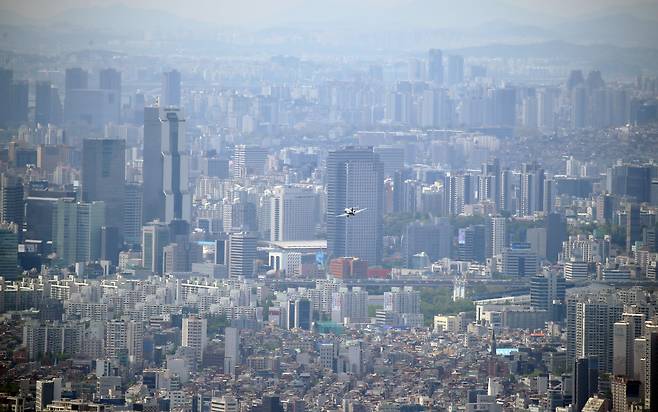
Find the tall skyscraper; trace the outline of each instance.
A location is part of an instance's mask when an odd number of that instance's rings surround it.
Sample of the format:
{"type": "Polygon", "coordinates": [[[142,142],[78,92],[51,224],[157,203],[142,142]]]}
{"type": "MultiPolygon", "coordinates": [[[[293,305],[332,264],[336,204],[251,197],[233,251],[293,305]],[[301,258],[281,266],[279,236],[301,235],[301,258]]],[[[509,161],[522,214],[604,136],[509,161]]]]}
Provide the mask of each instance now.
{"type": "Polygon", "coordinates": [[[22,232],[24,220],[25,209],[24,190],[24,186],[21,178],[3,172],[0,176],[0,223],[13,223],[17,225],[18,230],[22,232]]]}
{"type": "Polygon", "coordinates": [[[144,115],[143,207],[143,222],[158,219],[168,223],[176,218],[191,222],[191,195],[189,189],[189,158],[185,136],[184,120],[182,110],[175,108],[146,107],[144,115]]]}
{"type": "Polygon", "coordinates": [[[428,80],[438,85],[443,84],[444,73],[443,62],[443,55],[441,50],[437,49],[430,49],[428,53],[428,80]]]}
{"type": "Polygon", "coordinates": [[[165,216],[163,183],[164,163],[162,153],[163,137],[162,125],[160,119],[162,110],[158,107],[144,107],[144,130],[143,153],[143,212],[142,223],[158,220],[164,221],[165,216]]]}
{"type": "Polygon", "coordinates": [[[636,242],[642,240],[642,224],[639,205],[635,204],[629,204],[626,209],[626,252],[630,254],[635,243],[636,242]]]}
{"type": "Polygon", "coordinates": [[[574,410],[581,411],[591,396],[598,392],[598,367],[596,358],[589,358],[585,357],[577,359],[574,369],[573,384],[573,393],[572,391],[573,401],[572,403],[574,410]]]}
{"type": "Polygon", "coordinates": [[[11,86],[10,93],[10,104],[9,119],[13,124],[18,125],[26,123],[28,121],[29,105],[29,83],[26,81],[14,81],[11,86]]]}
{"type": "Polygon", "coordinates": [[[51,124],[58,124],[61,120],[61,101],[60,101],[57,88],[54,88],[50,82],[46,81],[38,81],[36,84],[35,107],[35,122],[44,126],[51,124]]]}
{"type": "Polygon", "coordinates": [[[12,83],[13,75],[13,71],[11,70],[0,68],[0,127],[4,128],[7,126],[10,120],[11,100],[10,101],[12,83]]]}
{"type": "Polygon", "coordinates": [[[176,70],[163,73],[162,82],[162,100],[161,105],[164,107],[179,107],[181,103],[181,76],[180,72],[176,70]]]}
{"type": "Polygon", "coordinates": [[[121,72],[118,71],[112,68],[108,68],[100,71],[99,76],[100,77],[99,82],[100,89],[108,90],[112,90],[120,93],[122,85],[121,72]]]}
{"type": "Polygon", "coordinates": [[[18,265],[18,238],[16,225],[8,224],[0,224],[0,275],[6,280],[13,280],[17,278],[19,274],[18,265]]]}
{"type": "Polygon", "coordinates": [[[286,185],[288,186],[279,186],[274,188],[274,196],[270,199],[271,203],[270,212],[271,216],[270,231],[272,241],[309,240],[315,238],[315,228],[318,221],[318,213],[317,209],[318,199],[317,194],[311,189],[298,186],[286,185]]]}
{"type": "Polygon", "coordinates": [[[449,55],[448,58],[448,83],[451,85],[456,85],[462,83],[464,79],[464,60],[463,56],[459,55],[449,55]]]}
{"type": "Polygon", "coordinates": [[[105,226],[116,228],[122,237],[124,226],[125,178],[125,141],[120,139],[83,139],[82,181],[82,202],[103,201],[106,206],[105,226]]]}
{"type": "Polygon", "coordinates": [[[240,336],[239,329],[232,327],[227,327],[225,330],[225,336],[224,341],[225,345],[224,356],[224,373],[235,377],[235,372],[236,366],[240,365],[241,361],[240,356],[240,336]]]}
{"type": "Polygon", "coordinates": [[[367,261],[371,266],[381,263],[382,253],[383,217],[383,191],[384,187],[383,166],[378,157],[371,148],[355,147],[348,147],[344,149],[329,152],[327,160],[327,224],[328,252],[330,257],[354,256],[367,261]],[[338,217],[347,207],[355,207],[368,209],[352,218],[338,217]]]}
{"type": "Polygon", "coordinates": [[[192,348],[194,352],[197,363],[200,366],[203,359],[203,353],[207,345],[207,320],[193,315],[183,319],[182,324],[182,346],[192,348]]]}
{"type": "Polygon", "coordinates": [[[142,215],[142,197],[143,193],[142,185],[137,183],[129,183],[125,185],[124,204],[124,219],[123,234],[124,242],[128,245],[138,245],[141,241],[142,215]]]}
{"type": "Polygon", "coordinates": [[[247,232],[230,233],[229,248],[229,273],[230,277],[252,277],[255,272],[255,263],[257,247],[257,238],[255,234],[247,232]]]}

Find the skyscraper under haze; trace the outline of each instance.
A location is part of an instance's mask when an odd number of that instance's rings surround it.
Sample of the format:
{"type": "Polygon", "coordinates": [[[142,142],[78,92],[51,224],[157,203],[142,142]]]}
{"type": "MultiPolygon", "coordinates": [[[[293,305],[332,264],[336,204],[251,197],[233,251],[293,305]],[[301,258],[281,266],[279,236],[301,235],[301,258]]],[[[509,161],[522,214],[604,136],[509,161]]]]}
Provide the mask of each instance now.
{"type": "Polygon", "coordinates": [[[383,166],[377,154],[370,147],[347,147],[343,149],[329,152],[327,160],[327,226],[328,252],[331,257],[353,256],[365,260],[371,265],[376,265],[380,263],[382,258],[383,210],[383,166]],[[347,207],[363,208],[368,209],[352,218],[338,217],[347,207]]]}
{"type": "Polygon", "coordinates": [[[159,219],[167,223],[175,219],[191,221],[191,195],[189,189],[188,175],[189,167],[183,115],[182,110],[177,108],[147,107],[145,111],[144,126],[143,183],[143,222],[159,219]]]}
{"type": "Polygon", "coordinates": [[[106,226],[116,228],[121,236],[124,229],[125,174],[125,141],[120,139],[83,139],[82,185],[82,201],[86,202],[97,201],[105,201],[106,209],[106,215],[105,222],[106,226]]]}
{"type": "Polygon", "coordinates": [[[174,107],[179,107],[181,103],[181,74],[176,69],[168,72],[163,72],[162,83],[162,100],[161,104],[165,107],[176,106],[174,107]]]}
{"type": "Polygon", "coordinates": [[[443,58],[442,51],[438,49],[430,49],[428,53],[428,80],[435,83],[439,85],[443,83],[444,72],[443,63],[443,58]]]}

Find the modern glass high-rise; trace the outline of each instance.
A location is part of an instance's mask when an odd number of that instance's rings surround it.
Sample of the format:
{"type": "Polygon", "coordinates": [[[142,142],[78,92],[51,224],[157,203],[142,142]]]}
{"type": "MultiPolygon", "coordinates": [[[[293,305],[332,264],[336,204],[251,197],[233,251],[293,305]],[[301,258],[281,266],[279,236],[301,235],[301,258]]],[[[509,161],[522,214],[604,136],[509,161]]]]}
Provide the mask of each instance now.
{"type": "Polygon", "coordinates": [[[189,164],[185,134],[183,111],[177,108],[146,107],[144,117],[143,184],[143,223],[157,219],[168,223],[174,219],[191,221],[191,197],[188,180],[189,164]]]}
{"type": "Polygon", "coordinates": [[[22,180],[18,177],[8,174],[3,173],[0,176],[0,223],[15,223],[21,231],[24,221],[25,206],[24,195],[24,188],[22,180]]]}
{"type": "Polygon", "coordinates": [[[329,152],[327,160],[327,226],[328,252],[330,257],[352,256],[365,260],[371,265],[377,265],[381,262],[382,254],[383,212],[383,201],[384,179],[383,166],[378,155],[369,147],[345,147],[347,148],[329,152]],[[365,209],[362,213],[350,218],[338,217],[345,209],[351,207],[365,209]]]}
{"type": "Polygon", "coordinates": [[[142,185],[137,183],[127,183],[125,187],[124,214],[124,225],[123,232],[124,242],[129,245],[136,245],[140,243],[141,239],[142,217],[142,185]]]}
{"type": "Polygon", "coordinates": [[[179,71],[175,70],[171,70],[171,71],[163,73],[162,80],[162,100],[161,104],[165,107],[175,106],[176,107],[180,106],[181,102],[181,75],[179,71]]]}
{"type": "Polygon", "coordinates": [[[65,90],[67,93],[71,90],[76,89],[88,89],[88,73],[84,69],[80,68],[68,68],[65,72],[65,90]]]}
{"type": "Polygon", "coordinates": [[[125,141],[121,139],[83,139],[82,181],[82,201],[86,202],[99,201],[105,202],[106,208],[106,215],[105,222],[106,226],[117,228],[121,237],[124,230],[125,175],[125,141]]]}
{"type": "Polygon", "coordinates": [[[15,225],[10,225],[0,224],[0,275],[6,280],[13,280],[17,278],[18,274],[18,238],[15,225]]]}
{"type": "Polygon", "coordinates": [[[257,248],[257,238],[255,234],[247,232],[230,233],[229,248],[229,277],[252,277],[255,271],[255,263],[257,248]]]}
{"type": "Polygon", "coordinates": [[[78,262],[85,262],[99,260],[101,252],[101,230],[105,223],[105,214],[106,208],[104,202],[98,201],[87,203],[77,203],[72,200],[64,199],[58,199],[54,212],[53,221],[53,245],[58,257],[65,264],[72,264],[78,262]]]}
{"type": "Polygon", "coordinates": [[[444,74],[443,61],[443,55],[441,50],[437,49],[430,49],[428,53],[428,80],[434,83],[439,85],[443,83],[444,74]]]}
{"type": "Polygon", "coordinates": [[[164,247],[169,244],[170,236],[169,227],[163,223],[157,222],[151,222],[151,223],[143,227],[142,236],[142,266],[154,273],[163,273],[164,253],[164,247]]]}

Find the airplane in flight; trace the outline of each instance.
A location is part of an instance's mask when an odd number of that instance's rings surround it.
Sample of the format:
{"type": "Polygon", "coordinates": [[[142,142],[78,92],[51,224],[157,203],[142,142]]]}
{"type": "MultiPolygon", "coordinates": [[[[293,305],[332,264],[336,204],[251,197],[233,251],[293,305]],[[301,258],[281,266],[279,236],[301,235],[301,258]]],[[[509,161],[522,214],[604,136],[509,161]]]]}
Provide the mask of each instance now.
{"type": "Polygon", "coordinates": [[[353,217],[357,214],[367,210],[367,208],[360,209],[352,207],[350,208],[345,208],[343,213],[339,215],[336,216],[339,217],[346,217],[348,218],[353,217]]]}

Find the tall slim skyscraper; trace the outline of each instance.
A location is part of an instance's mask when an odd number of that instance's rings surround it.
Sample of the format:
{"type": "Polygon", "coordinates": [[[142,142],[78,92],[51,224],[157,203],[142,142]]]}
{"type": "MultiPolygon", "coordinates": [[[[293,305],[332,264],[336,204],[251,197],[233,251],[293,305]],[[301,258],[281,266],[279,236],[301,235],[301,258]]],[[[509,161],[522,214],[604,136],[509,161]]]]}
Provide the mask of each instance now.
{"type": "Polygon", "coordinates": [[[11,70],[0,68],[0,127],[5,128],[9,122],[10,118],[11,102],[10,100],[13,74],[13,71],[11,70]]]}
{"type": "Polygon", "coordinates": [[[120,139],[83,139],[82,181],[82,201],[86,202],[99,201],[105,202],[106,207],[105,226],[117,228],[121,237],[124,229],[125,176],[125,141],[120,139]]]}
{"type": "Polygon", "coordinates": [[[185,135],[184,120],[182,110],[175,108],[146,107],[145,112],[144,126],[143,195],[143,222],[159,219],[167,223],[176,219],[191,221],[191,195],[189,189],[189,160],[185,135]]]}
{"type": "Polygon", "coordinates": [[[574,410],[581,411],[591,396],[598,392],[598,363],[596,358],[586,358],[580,358],[575,362],[573,381],[573,390],[572,394],[573,398],[573,404],[574,410]]]}
{"type": "Polygon", "coordinates": [[[13,225],[0,224],[0,275],[6,280],[13,280],[17,278],[19,274],[18,265],[18,237],[16,231],[17,227],[13,225]]]}
{"type": "Polygon", "coordinates": [[[142,212],[142,185],[137,183],[130,183],[125,185],[124,212],[124,223],[123,232],[124,242],[129,245],[137,245],[141,243],[142,212]]]}
{"type": "Polygon", "coordinates": [[[377,265],[381,262],[382,254],[383,212],[383,167],[378,155],[373,152],[371,148],[357,147],[348,147],[343,149],[329,152],[327,160],[327,224],[328,252],[330,257],[354,256],[367,261],[371,265],[377,265]],[[347,207],[365,208],[365,211],[351,218],[338,217],[347,207]]]}
{"type": "Polygon", "coordinates": [[[158,220],[163,221],[165,216],[164,209],[163,175],[164,171],[164,163],[162,153],[162,125],[160,121],[160,116],[163,111],[158,107],[144,107],[144,114],[143,164],[143,212],[142,223],[158,220]]]}
{"type": "Polygon", "coordinates": [[[234,376],[236,366],[241,363],[240,354],[240,336],[239,329],[232,327],[227,327],[225,330],[225,336],[224,341],[225,345],[224,356],[224,373],[234,376]]]}
{"type": "Polygon", "coordinates": [[[448,58],[448,82],[450,85],[454,85],[462,83],[464,79],[464,60],[463,56],[459,55],[450,55],[448,58]]]}
{"type": "Polygon", "coordinates": [[[179,107],[181,103],[181,74],[176,69],[168,72],[163,72],[162,83],[162,100],[161,104],[165,107],[179,107]]]}
{"type": "Polygon", "coordinates": [[[4,173],[0,174],[0,223],[13,223],[17,225],[20,232],[22,231],[24,220],[25,207],[24,190],[22,179],[18,177],[4,173]]]}
{"type": "Polygon", "coordinates": [[[271,241],[305,240],[314,239],[315,235],[315,229],[317,222],[317,195],[313,190],[297,186],[279,186],[274,189],[274,197],[271,198],[271,206],[270,210],[271,216],[271,241]]]}
{"type": "Polygon", "coordinates": [[[10,93],[10,104],[9,119],[13,124],[19,125],[27,122],[29,110],[29,83],[26,81],[14,81],[11,86],[10,93]]]}
{"type": "Polygon", "coordinates": [[[100,89],[113,91],[115,109],[120,115],[121,111],[121,93],[122,83],[121,72],[118,71],[112,68],[108,68],[100,71],[99,76],[99,87],[100,89]]]}
{"type": "Polygon", "coordinates": [[[435,84],[440,85],[443,83],[444,74],[443,61],[443,55],[441,50],[437,49],[430,49],[428,53],[428,80],[435,83],[435,84]]]}
{"type": "Polygon", "coordinates": [[[635,204],[629,204],[626,210],[626,252],[630,254],[634,245],[636,241],[642,240],[642,225],[639,205],[635,204]]]}
{"type": "Polygon", "coordinates": [[[48,81],[39,81],[36,83],[35,108],[35,122],[44,126],[51,123],[56,124],[61,120],[61,102],[60,102],[57,89],[52,87],[52,84],[48,81]]]}

